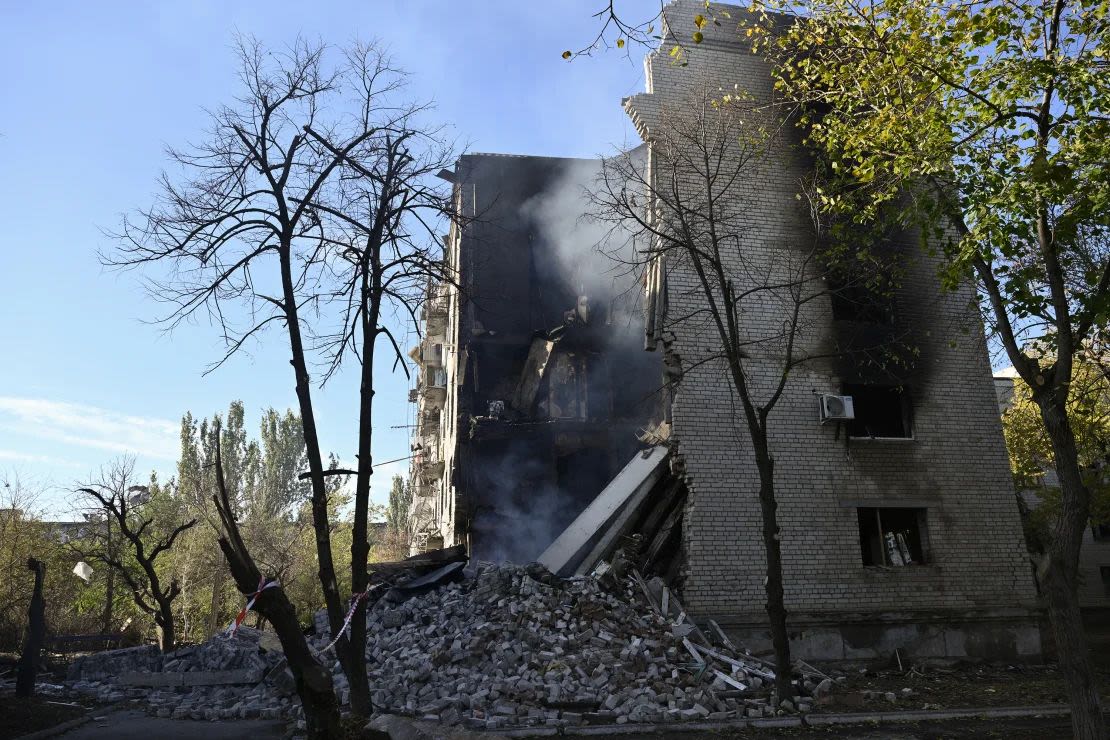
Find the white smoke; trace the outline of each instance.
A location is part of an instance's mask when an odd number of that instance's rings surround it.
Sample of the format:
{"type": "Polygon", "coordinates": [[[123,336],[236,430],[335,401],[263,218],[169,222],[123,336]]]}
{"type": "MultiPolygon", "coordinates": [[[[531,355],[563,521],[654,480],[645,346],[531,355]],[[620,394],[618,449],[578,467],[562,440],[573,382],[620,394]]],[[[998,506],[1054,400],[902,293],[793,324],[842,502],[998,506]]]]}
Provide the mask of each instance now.
{"type": "Polygon", "coordinates": [[[590,198],[590,191],[597,188],[602,174],[601,160],[573,160],[567,163],[562,172],[552,185],[523,204],[521,210],[541,231],[544,243],[552,249],[567,284],[580,294],[595,298],[615,296],[627,291],[635,280],[629,263],[635,254],[630,233],[611,222],[598,217],[590,198]]]}

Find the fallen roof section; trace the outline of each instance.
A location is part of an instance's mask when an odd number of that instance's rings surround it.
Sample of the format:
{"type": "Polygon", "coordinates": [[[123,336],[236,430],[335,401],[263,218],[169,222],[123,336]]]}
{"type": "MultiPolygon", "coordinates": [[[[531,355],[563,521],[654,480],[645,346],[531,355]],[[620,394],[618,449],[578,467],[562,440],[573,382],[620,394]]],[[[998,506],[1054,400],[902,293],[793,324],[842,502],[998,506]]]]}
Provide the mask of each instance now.
{"type": "Polygon", "coordinates": [[[663,444],[637,453],[632,459],[586,508],[539,557],[538,561],[555,574],[565,577],[588,572],[610,553],[620,537],[624,534],[644,500],[666,472],[670,449],[663,444]]]}

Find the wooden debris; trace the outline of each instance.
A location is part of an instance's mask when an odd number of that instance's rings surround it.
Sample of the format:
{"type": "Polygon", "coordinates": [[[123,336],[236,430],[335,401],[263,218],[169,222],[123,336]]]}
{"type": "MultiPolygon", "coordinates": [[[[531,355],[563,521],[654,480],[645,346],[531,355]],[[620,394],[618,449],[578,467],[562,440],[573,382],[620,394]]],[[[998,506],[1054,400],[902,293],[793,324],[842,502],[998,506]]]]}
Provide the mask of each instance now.
{"type": "Polygon", "coordinates": [[[725,663],[740,669],[748,673],[770,680],[774,679],[774,673],[767,670],[760,666],[728,656],[710,647],[702,647],[703,652],[725,663]]]}

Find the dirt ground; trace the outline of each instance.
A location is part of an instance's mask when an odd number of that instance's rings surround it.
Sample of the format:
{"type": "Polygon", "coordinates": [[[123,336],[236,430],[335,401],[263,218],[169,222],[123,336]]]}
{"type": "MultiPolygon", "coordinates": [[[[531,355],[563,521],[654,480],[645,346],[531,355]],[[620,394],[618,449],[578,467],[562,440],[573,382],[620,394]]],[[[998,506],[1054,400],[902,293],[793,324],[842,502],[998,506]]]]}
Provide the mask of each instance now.
{"type": "Polygon", "coordinates": [[[678,731],[643,736],[645,740],[907,740],[1051,740],[1071,737],[1069,720],[1065,718],[1026,718],[1010,720],[965,720],[877,727],[832,727],[826,728],[754,729],[691,733],[678,731]]]}
{"type": "MultiPolygon", "coordinates": [[[[818,709],[823,712],[854,712],[1042,705],[1067,703],[1062,680],[1054,666],[1002,666],[962,665],[949,668],[912,667],[904,671],[893,669],[878,671],[849,671],[845,682],[839,684],[828,703],[818,709]],[[896,694],[897,700],[891,703],[885,696],[888,692],[896,694]]],[[[1101,666],[1097,671],[1104,700],[1110,704],[1110,670],[1101,666]]]]}
{"type": "Polygon", "coordinates": [[[14,738],[41,730],[86,715],[89,708],[68,706],[69,702],[61,703],[36,697],[28,699],[17,699],[9,692],[0,697],[0,739],[14,738]]]}

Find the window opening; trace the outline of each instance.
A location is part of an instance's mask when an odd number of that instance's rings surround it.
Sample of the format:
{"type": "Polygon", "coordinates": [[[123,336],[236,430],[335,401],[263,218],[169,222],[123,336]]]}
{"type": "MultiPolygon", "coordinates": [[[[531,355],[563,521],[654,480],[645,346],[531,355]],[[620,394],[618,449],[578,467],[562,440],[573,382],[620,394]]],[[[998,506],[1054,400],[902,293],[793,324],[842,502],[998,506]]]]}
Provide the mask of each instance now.
{"type": "Polygon", "coordinates": [[[862,507],[857,509],[862,560],[865,566],[881,566],[902,567],[927,563],[926,509],[903,507],[862,507]]]}
{"type": "Polygon", "coordinates": [[[893,298],[868,285],[857,282],[843,284],[831,290],[833,316],[835,320],[887,325],[894,324],[893,298]]]}
{"type": "Polygon", "coordinates": [[[908,390],[900,386],[885,386],[854,384],[843,385],[843,394],[852,396],[855,418],[847,422],[849,436],[864,438],[912,438],[912,407],[908,390]]]}

